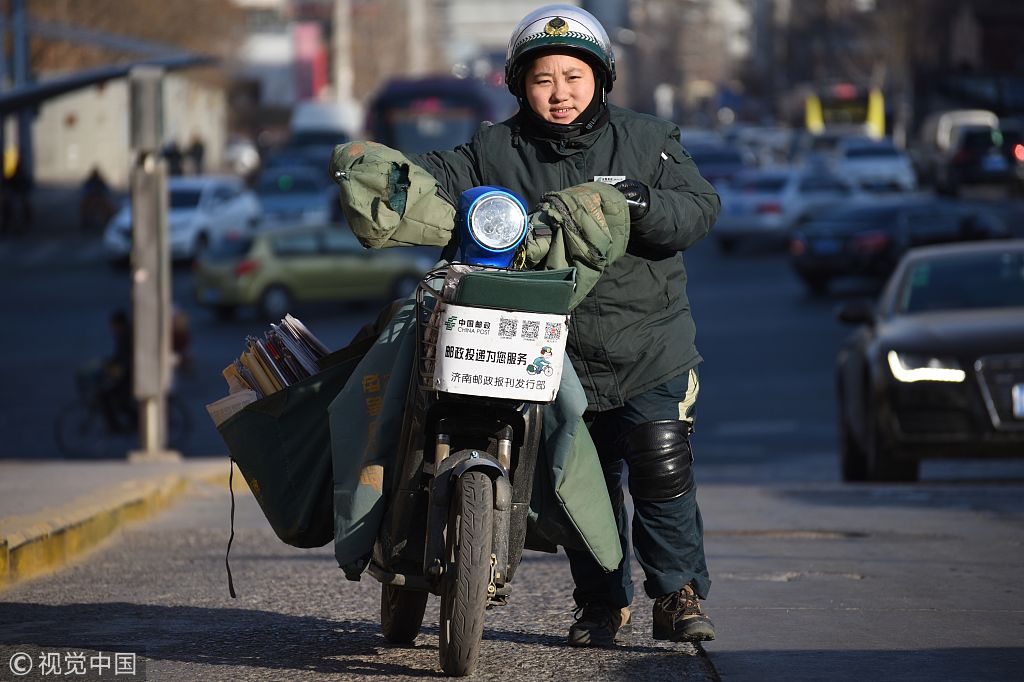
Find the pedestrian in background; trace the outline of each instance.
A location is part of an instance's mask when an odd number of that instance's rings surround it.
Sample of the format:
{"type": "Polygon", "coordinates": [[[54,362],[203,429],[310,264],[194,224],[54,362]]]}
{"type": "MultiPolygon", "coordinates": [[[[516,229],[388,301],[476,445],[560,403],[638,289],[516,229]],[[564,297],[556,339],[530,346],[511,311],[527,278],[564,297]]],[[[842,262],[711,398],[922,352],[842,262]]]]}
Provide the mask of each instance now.
{"type": "Polygon", "coordinates": [[[111,190],[99,168],[94,166],[81,186],[79,212],[80,228],[84,233],[102,229],[117,210],[111,190]]]}
{"type": "Polygon", "coordinates": [[[201,136],[196,132],[192,137],[190,144],[186,151],[188,157],[192,168],[193,175],[203,175],[204,169],[205,145],[201,136]]]}
{"type": "Polygon", "coordinates": [[[162,150],[162,155],[166,162],[167,166],[167,171],[170,176],[181,176],[184,172],[184,156],[182,151],[176,140],[171,139],[165,144],[162,150]]]}
{"type": "Polygon", "coordinates": [[[27,234],[31,229],[33,222],[33,215],[32,196],[34,188],[34,182],[23,161],[19,158],[15,165],[12,173],[4,179],[0,194],[0,232],[7,234],[27,234]]]}

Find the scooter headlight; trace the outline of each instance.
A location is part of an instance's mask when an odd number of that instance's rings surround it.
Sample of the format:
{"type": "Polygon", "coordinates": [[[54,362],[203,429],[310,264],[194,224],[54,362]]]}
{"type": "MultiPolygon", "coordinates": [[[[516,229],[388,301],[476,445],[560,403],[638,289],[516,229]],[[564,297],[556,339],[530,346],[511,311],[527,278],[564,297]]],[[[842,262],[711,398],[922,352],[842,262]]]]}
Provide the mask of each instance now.
{"type": "Polygon", "coordinates": [[[468,225],[472,236],[481,246],[494,251],[501,251],[509,248],[518,243],[526,229],[527,216],[520,203],[504,192],[489,192],[478,199],[469,210],[468,225]]]}

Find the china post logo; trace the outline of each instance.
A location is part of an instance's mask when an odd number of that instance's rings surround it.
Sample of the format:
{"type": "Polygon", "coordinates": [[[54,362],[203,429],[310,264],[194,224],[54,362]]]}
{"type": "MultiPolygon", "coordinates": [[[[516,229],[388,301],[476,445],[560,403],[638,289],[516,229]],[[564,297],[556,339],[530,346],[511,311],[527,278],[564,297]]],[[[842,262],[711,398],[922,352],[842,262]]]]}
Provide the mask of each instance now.
{"type": "Polygon", "coordinates": [[[451,315],[446,319],[444,324],[447,331],[451,331],[454,328],[458,318],[457,315],[451,315]]]}

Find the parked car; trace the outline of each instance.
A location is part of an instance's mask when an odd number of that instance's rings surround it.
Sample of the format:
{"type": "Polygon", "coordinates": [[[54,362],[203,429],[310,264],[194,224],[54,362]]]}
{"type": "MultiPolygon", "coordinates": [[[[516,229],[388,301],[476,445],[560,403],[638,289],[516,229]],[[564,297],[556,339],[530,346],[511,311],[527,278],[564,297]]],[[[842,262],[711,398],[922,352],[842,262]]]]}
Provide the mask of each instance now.
{"type": "Polygon", "coordinates": [[[981,185],[994,186],[1009,190],[1014,186],[1014,173],[1006,152],[1003,147],[1003,137],[1000,130],[982,126],[967,126],[959,129],[947,154],[943,156],[936,169],[936,190],[944,194],[957,195],[964,186],[974,186],[981,185]]]}
{"type": "Polygon", "coordinates": [[[1001,120],[1001,130],[1003,137],[1003,148],[1011,169],[1011,180],[1013,193],[1019,196],[1024,194],[1024,117],[1001,120]]]}
{"type": "Polygon", "coordinates": [[[709,128],[693,126],[693,127],[680,127],[680,139],[683,146],[688,149],[692,146],[701,145],[719,145],[724,144],[724,140],[721,134],[714,130],[709,128]]]}
{"type": "Polygon", "coordinates": [[[734,143],[752,157],[755,166],[770,166],[790,163],[792,148],[798,133],[792,129],[772,126],[751,126],[741,130],[734,143]]]}
{"type": "Polygon", "coordinates": [[[1024,195],[1024,142],[1018,142],[1012,146],[1012,173],[1013,179],[1012,192],[1018,196],[1024,195]]]}
{"type": "Polygon", "coordinates": [[[804,131],[795,136],[791,143],[792,147],[790,157],[796,164],[831,163],[834,159],[837,151],[841,143],[849,137],[860,137],[864,134],[859,126],[833,126],[828,130],[817,134],[804,131]]]}
{"type": "Polygon", "coordinates": [[[888,282],[876,306],[863,302],[851,302],[840,308],[837,316],[844,322],[862,325],[848,340],[836,358],[842,476],[846,481],[917,479],[920,459],[942,457],[1024,456],[1024,240],[1009,241],[924,247],[908,252],[888,282]]]}
{"type": "Polygon", "coordinates": [[[912,247],[946,242],[1009,238],[1011,232],[996,214],[984,207],[924,196],[909,196],[867,200],[826,210],[795,230],[790,239],[790,264],[812,294],[824,293],[832,281],[844,277],[867,277],[881,283],[891,272],[903,254],[912,247]]]}
{"type": "Polygon", "coordinates": [[[434,77],[393,79],[387,82],[367,105],[366,127],[372,139],[409,154],[425,153],[429,151],[451,149],[465,142],[473,135],[483,121],[502,121],[510,112],[510,103],[514,108],[514,100],[504,93],[499,94],[494,87],[474,78],[434,77]]]}
{"type": "Polygon", "coordinates": [[[745,158],[744,153],[736,146],[724,144],[697,144],[685,145],[685,148],[699,168],[701,175],[717,188],[728,185],[738,173],[749,167],[754,165],[753,157],[745,158]]]}
{"type": "Polygon", "coordinates": [[[712,232],[721,251],[729,254],[741,242],[754,240],[782,245],[787,243],[792,229],[826,207],[854,199],[858,192],[849,182],[821,166],[812,165],[805,167],[787,167],[759,169],[744,172],[736,176],[730,185],[721,189],[722,209],[712,232]]]}
{"type": "MultiPolygon", "coordinates": [[[[261,207],[256,195],[245,187],[241,179],[233,176],[175,176],[168,179],[168,228],[171,257],[175,260],[188,260],[203,252],[212,244],[228,235],[250,233],[260,221],[261,207]]],[[[130,255],[132,240],[132,212],[129,201],[111,219],[105,230],[103,241],[106,252],[112,260],[121,261],[130,255]]]]}
{"type": "Polygon", "coordinates": [[[836,151],[835,168],[837,173],[855,183],[865,190],[880,190],[913,191],[916,187],[916,176],[909,158],[905,153],[895,147],[891,140],[874,140],[867,138],[851,138],[841,141],[836,151]]]}
{"type": "Polygon", "coordinates": [[[274,166],[263,171],[258,178],[254,188],[263,209],[263,214],[260,224],[261,229],[266,228],[324,224],[331,221],[337,190],[324,171],[317,173],[305,166],[274,166]]]}
{"type": "Polygon", "coordinates": [[[917,141],[911,150],[911,157],[919,182],[923,184],[934,184],[938,176],[938,168],[945,164],[959,132],[964,127],[980,127],[997,130],[1000,124],[998,116],[991,111],[974,109],[963,109],[934,112],[926,117],[920,129],[917,141]]]}
{"type": "Polygon", "coordinates": [[[324,226],[273,229],[222,241],[211,248],[197,261],[193,279],[194,295],[197,301],[223,318],[231,318],[239,308],[254,306],[268,320],[277,321],[299,304],[314,302],[333,302],[394,299],[408,295],[420,278],[438,259],[432,250],[410,247],[371,251],[363,247],[346,226],[324,226]]]}

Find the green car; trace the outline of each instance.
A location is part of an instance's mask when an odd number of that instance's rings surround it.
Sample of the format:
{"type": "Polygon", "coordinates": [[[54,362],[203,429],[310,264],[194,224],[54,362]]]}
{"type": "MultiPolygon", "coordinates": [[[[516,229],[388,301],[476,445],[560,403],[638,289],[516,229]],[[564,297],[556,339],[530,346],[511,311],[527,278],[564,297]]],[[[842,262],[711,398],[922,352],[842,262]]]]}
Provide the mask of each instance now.
{"type": "Polygon", "coordinates": [[[424,273],[436,263],[438,255],[435,251],[416,247],[369,251],[361,245],[346,225],[332,226],[272,229],[249,235],[234,235],[212,245],[196,263],[194,275],[194,295],[199,303],[215,311],[219,317],[229,319],[242,307],[255,306],[267,320],[276,322],[292,311],[298,303],[384,301],[407,296],[424,273]]]}

